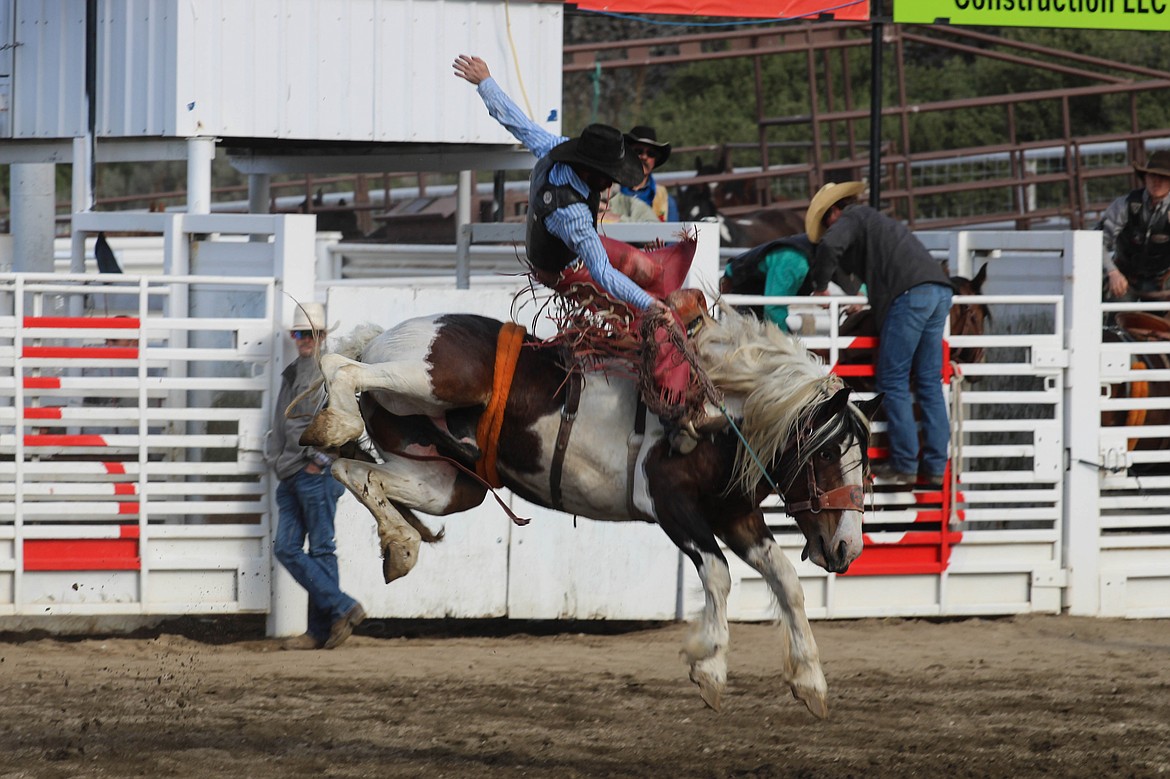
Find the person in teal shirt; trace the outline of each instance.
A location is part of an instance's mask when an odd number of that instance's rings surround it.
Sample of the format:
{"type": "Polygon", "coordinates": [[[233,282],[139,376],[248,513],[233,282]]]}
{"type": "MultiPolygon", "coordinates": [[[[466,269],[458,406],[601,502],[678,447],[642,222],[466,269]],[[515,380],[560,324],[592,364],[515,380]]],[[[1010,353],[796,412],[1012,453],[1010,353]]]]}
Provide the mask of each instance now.
{"type": "MultiPolygon", "coordinates": [[[[771,241],[756,247],[730,260],[725,269],[720,292],[738,294],[776,296],[808,295],[812,287],[806,283],[814,247],[804,233],[771,241]]],[[[789,332],[787,321],[788,305],[765,305],[761,312],[759,307],[752,307],[756,314],[774,323],[784,332],[789,332]]]]}

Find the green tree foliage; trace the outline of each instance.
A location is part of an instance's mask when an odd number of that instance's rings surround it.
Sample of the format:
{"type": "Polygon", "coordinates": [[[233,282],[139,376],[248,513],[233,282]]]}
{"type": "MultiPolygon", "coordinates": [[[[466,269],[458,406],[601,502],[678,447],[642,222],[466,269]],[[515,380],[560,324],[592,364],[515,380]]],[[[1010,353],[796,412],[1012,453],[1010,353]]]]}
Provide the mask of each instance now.
{"type": "MultiPolygon", "coordinates": [[[[565,125],[567,132],[593,119],[625,127],[639,122],[653,125],[676,145],[755,144],[759,139],[753,63],[747,58],[709,60],[674,66],[604,70],[598,83],[592,74],[573,74],[565,80],[565,125]],[[593,95],[600,95],[598,113],[590,114],[593,95]]],[[[1083,87],[1106,82],[1100,79],[1031,66],[933,45],[906,42],[904,46],[905,91],[908,102],[918,104],[1083,87]]],[[[1014,140],[1023,142],[1062,138],[1065,134],[1064,113],[1059,99],[1021,101],[1010,112],[1002,106],[913,113],[907,118],[910,151],[919,152],[998,145],[1014,140]]],[[[1170,49],[1170,36],[1144,32],[1016,28],[998,31],[1006,39],[1162,71],[1170,49]]],[[[844,110],[847,93],[853,109],[869,109],[871,73],[868,45],[818,56],[815,74],[819,111],[829,111],[826,86],[831,84],[837,110],[844,110]]],[[[767,56],[761,59],[765,117],[799,117],[811,112],[812,92],[804,53],[767,56]]],[[[1075,97],[1069,104],[1069,133],[1076,138],[1131,129],[1130,97],[1114,95],[1075,97]]],[[[685,33],[686,26],[650,28],[617,18],[573,15],[566,26],[566,43],[671,35],[685,33]]],[[[914,31],[972,47],[1139,81],[1156,77],[1098,64],[1073,62],[1066,57],[1029,54],[1007,46],[964,40],[941,29],[909,27],[914,31]]],[[[781,145],[772,162],[805,160],[812,133],[808,123],[791,123],[768,129],[768,142],[781,145]]],[[[1161,93],[1148,93],[1136,98],[1138,129],[1170,128],[1170,104],[1161,93]]],[[[899,104],[895,47],[886,46],[882,102],[888,107],[899,104]]],[[[864,119],[826,129],[842,143],[851,135],[862,147],[867,145],[869,123],[864,119]]],[[[896,148],[902,148],[900,120],[888,117],[883,125],[884,137],[896,148]]],[[[857,38],[869,34],[863,29],[844,34],[857,38]]],[[[994,34],[992,28],[973,28],[977,33],[994,34]]],[[[706,51],[718,51],[718,43],[704,45],[706,51]]]]}

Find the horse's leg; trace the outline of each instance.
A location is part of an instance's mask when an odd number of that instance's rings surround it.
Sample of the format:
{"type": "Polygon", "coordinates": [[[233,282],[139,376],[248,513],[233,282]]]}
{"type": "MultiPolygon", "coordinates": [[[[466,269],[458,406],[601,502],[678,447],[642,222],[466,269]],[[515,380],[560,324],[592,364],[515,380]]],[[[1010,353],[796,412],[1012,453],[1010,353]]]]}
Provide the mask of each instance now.
{"type": "Polygon", "coordinates": [[[430,413],[431,389],[424,364],[416,360],[407,360],[367,365],[336,354],[328,353],[321,356],[321,370],[325,380],[329,398],[329,405],[317,413],[299,440],[304,445],[326,448],[340,446],[360,437],[366,427],[358,407],[357,393],[369,390],[378,390],[389,394],[384,397],[401,399],[408,413],[430,413]],[[418,406],[410,403],[417,398],[418,406]]]}
{"type": "Polygon", "coordinates": [[[349,459],[337,460],[333,466],[333,475],[346,486],[371,513],[376,520],[383,559],[383,573],[386,584],[405,575],[415,566],[421,541],[434,542],[442,536],[433,533],[411,512],[412,508],[434,515],[444,515],[469,509],[481,503],[487,492],[484,488],[445,463],[433,461],[419,461],[396,457],[390,463],[378,464],[349,459]]]}
{"type": "MultiPolygon", "coordinates": [[[[690,680],[699,686],[701,698],[712,710],[719,711],[727,679],[727,652],[729,637],[727,614],[727,600],[731,585],[730,570],[714,536],[700,519],[697,509],[678,512],[656,506],[659,523],[671,539],[693,562],[703,586],[705,602],[699,621],[684,644],[683,652],[690,666],[690,680]]],[[[676,507],[681,502],[676,498],[670,502],[676,507]]]]}
{"type": "Polygon", "coordinates": [[[757,508],[750,513],[719,528],[719,535],[732,551],[763,576],[780,607],[782,673],[795,699],[802,700],[813,714],[821,718],[827,717],[827,684],[819,658],[819,652],[805,612],[803,591],[796,570],[775,541],[763,518],[761,510],[757,508]]]}

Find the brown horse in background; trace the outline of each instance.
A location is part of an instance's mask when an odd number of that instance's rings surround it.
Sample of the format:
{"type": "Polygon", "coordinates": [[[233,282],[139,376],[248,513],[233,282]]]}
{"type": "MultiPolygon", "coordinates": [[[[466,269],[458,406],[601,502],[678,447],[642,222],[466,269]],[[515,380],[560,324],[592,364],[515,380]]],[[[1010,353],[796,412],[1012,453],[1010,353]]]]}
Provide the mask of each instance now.
{"type": "MultiPolygon", "coordinates": [[[[1163,343],[1170,339],[1170,321],[1164,315],[1141,312],[1118,312],[1114,317],[1114,325],[1104,328],[1102,338],[1104,343],[1138,342],[1163,343]]],[[[1101,412],[1101,425],[1107,427],[1170,426],[1170,409],[1131,409],[1101,412]]],[[[1170,381],[1134,381],[1110,385],[1111,397],[1129,399],[1170,397],[1170,381]]],[[[1148,354],[1134,354],[1130,367],[1135,370],[1170,370],[1170,355],[1155,352],[1148,354]]],[[[1128,439],[1127,450],[1142,452],[1170,450],[1170,438],[1163,436],[1151,437],[1136,437],[1128,439]]],[[[1170,465],[1163,463],[1138,463],[1129,468],[1132,475],[1162,475],[1170,471],[1170,465]]]]}
{"type": "MultiPolygon", "coordinates": [[[[869,308],[848,315],[839,327],[840,338],[861,339],[873,339],[873,343],[861,343],[856,348],[841,349],[838,366],[874,366],[876,362],[876,340],[879,335],[869,308]]],[[[984,303],[953,303],[950,313],[949,329],[951,336],[969,336],[982,335],[991,316],[989,309],[984,303]]],[[[987,264],[984,264],[972,279],[956,275],[950,277],[958,296],[980,296],[987,277],[987,264]]],[[[958,366],[981,363],[985,358],[984,347],[951,348],[948,362],[958,366]]],[[[840,374],[852,388],[859,391],[874,391],[874,382],[872,370],[859,372],[847,370],[840,374]]],[[[975,381],[978,377],[971,377],[967,381],[975,381]]]]}

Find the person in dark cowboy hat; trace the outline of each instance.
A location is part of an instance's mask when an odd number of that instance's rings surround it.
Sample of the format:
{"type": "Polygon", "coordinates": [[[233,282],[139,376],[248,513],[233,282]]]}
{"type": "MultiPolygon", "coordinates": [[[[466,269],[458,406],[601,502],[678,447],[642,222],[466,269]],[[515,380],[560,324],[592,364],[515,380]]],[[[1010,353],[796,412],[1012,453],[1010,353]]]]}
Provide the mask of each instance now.
{"type": "MultiPolygon", "coordinates": [[[[589,124],[576,139],[553,134],[527,117],[491,76],[488,66],[479,56],[459,55],[453,63],[455,75],[475,85],[491,116],[501,124],[538,158],[530,177],[526,241],[526,256],[538,279],[548,284],[579,259],[593,280],[607,295],[639,312],[664,315],[669,321],[675,321],[669,307],[648,293],[612,265],[596,229],[601,195],[615,183],[632,188],[645,181],[644,168],[619,129],[603,124],[589,124]]],[[[718,428],[724,421],[721,413],[708,402],[702,412],[685,421],[688,431],[700,433],[718,428]]],[[[664,374],[666,361],[678,359],[663,348],[660,355],[664,374]]]]}
{"type": "Polygon", "coordinates": [[[656,131],[650,126],[638,125],[624,135],[627,149],[641,160],[643,175],[642,182],[632,187],[624,186],[610,200],[610,211],[626,221],[644,221],[637,215],[647,213],[639,204],[647,206],[657,221],[679,222],[677,202],[667,191],[665,187],[660,187],[654,177],[653,171],[665,165],[671,154],[671,143],[658,142],[656,131]]]}
{"type": "Polygon", "coordinates": [[[626,276],[613,268],[597,233],[596,218],[601,196],[614,182],[628,186],[638,185],[643,179],[641,163],[626,148],[622,132],[605,124],[590,124],[577,139],[554,135],[528,118],[491,77],[487,64],[479,57],[459,55],[453,64],[456,75],[475,85],[490,114],[506,128],[538,158],[531,175],[526,244],[528,261],[538,270],[555,274],[579,258],[583,262],[594,281],[611,296],[642,311],[655,304],[654,299],[626,276]]]}
{"type": "Polygon", "coordinates": [[[1166,291],[1170,284],[1170,225],[1166,214],[1170,204],[1170,151],[1160,150],[1152,153],[1145,165],[1135,164],[1133,169],[1142,179],[1144,186],[1120,197],[1111,204],[1102,217],[1104,290],[1106,300],[1135,300],[1166,291]]]}

